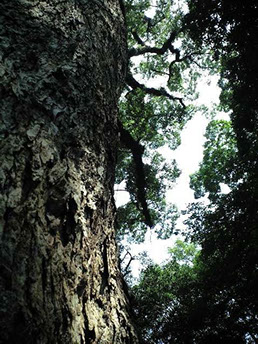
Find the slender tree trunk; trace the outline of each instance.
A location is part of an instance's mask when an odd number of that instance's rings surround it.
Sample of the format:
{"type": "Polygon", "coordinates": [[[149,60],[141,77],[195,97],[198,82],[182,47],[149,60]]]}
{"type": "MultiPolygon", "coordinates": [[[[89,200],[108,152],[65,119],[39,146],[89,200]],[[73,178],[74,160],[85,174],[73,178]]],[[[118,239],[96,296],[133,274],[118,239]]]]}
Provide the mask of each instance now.
{"type": "Polygon", "coordinates": [[[0,95],[1,99],[0,150],[0,240],[1,250],[0,273],[0,339],[0,343],[75,343],[137,343],[130,317],[128,304],[118,266],[114,227],[113,185],[117,139],[117,103],[124,81],[126,66],[126,39],[123,14],[118,0],[2,0],[0,6],[0,95]]]}

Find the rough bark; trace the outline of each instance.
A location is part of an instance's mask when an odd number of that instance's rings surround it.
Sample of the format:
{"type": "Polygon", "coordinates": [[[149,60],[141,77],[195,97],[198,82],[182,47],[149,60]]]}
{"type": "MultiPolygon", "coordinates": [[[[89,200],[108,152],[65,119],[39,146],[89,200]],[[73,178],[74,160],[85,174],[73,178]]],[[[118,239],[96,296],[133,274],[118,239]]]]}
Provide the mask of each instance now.
{"type": "Polygon", "coordinates": [[[0,343],[104,343],[137,343],[130,317],[129,308],[117,262],[117,250],[115,241],[114,222],[113,186],[117,137],[117,101],[124,82],[126,66],[126,43],[124,19],[118,0],[30,0],[2,0],[0,6],[0,98],[1,119],[0,130],[1,139],[0,150],[0,243],[1,254],[0,269],[1,273],[0,286],[0,343]]]}

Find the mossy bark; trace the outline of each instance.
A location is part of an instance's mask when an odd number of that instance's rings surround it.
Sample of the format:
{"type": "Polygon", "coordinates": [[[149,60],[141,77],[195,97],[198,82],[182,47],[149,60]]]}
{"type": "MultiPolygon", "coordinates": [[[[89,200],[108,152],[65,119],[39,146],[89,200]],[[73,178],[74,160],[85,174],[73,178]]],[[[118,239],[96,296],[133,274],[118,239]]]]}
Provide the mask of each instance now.
{"type": "Polygon", "coordinates": [[[124,19],[118,0],[47,0],[43,1],[5,0],[0,3],[0,88],[1,134],[0,155],[0,236],[1,254],[0,269],[1,273],[0,286],[0,343],[104,343],[137,343],[129,312],[129,308],[118,266],[114,226],[113,184],[117,141],[117,102],[123,86],[126,68],[126,39],[124,19]]]}

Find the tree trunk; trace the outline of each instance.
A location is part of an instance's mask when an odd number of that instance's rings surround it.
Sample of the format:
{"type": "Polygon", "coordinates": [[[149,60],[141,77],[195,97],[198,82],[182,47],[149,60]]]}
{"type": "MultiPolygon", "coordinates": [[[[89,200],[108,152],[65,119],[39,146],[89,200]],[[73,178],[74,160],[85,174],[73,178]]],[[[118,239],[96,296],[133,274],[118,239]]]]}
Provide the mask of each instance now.
{"type": "Polygon", "coordinates": [[[113,189],[117,136],[117,102],[124,82],[126,67],[126,38],[123,15],[118,0],[2,0],[0,6],[0,78],[1,116],[0,133],[1,137],[0,154],[0,243],[1,247],[0,312],[0,343],[63,343],[137,343],[130,317],[130,312],[118,266],[117,251],[115,240],[113,189]]]}

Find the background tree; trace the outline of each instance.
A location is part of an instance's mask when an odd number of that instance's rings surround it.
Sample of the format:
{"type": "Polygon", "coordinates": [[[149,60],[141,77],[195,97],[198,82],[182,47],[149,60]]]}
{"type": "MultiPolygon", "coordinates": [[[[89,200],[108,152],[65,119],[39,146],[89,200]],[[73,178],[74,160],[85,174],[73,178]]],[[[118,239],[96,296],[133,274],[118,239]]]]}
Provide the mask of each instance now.
{"type": "Polygon", "coordinates": [[[170,257],[167,263],[161,266],[152,263],[141,273],[140,282],[132,288],[134,304],[136,314],[140,340],[141,343],[192,343],[193,336],[192,335],[193,322],[197,323],[201,313],[200,308],[195,306],[198,295],[196,295],[197,290],[195,286],[198,281],[198,266],[197,261],[198,251],[194,245],[177,240],[176,245],[170,251],[170,257]]]}
{"type": "MultiPolygon", "coordinates": [[[[224,159],[222,172],[224,179],[232,189],[229,194],[215,198],[208,209],[198,207],[198,211],[194,211],[189,224],[194,233],[192,238],[197,239],[202,244],[201,259],[206,264],[204,276],[207,282],[206,289],[210,299],[217,309],[213,321],[216,325],[213,334],[214,340],[222,340],[228,336],[232,340],[256,342],[258,333],[256,316],[258,312],[256,283],[258,279],[257,273],[258,255],[257,216],[258,212],[257,197],[258,192],[257,173],[257,140],[258,136],[257,127],[257,96],[256,91],[258,84],[256,59],[258,55],[258,48],[255,37],[258,31],[257,15],[258,11],[256,1],[249,1],[243,4],[239,0],[232,3],[224,1],[218,1],[208,4],[198,1],[191,1],[188,22],[191,32],[199,44],[209,44],[213,49],[215,58],[221,60],[221,107],[229,111],[236,140],[236,147],[227,144],[218,162],[218,167],[224,159]],[[224,156],[229,148],[233,150],[229,157],[224,156]],[[232,165],[227,171],[228,164],[232,165]]],[[[201,179],[203,184],[209,173],[209,168],[201,179]]],[[[210,192],[209,187],[205,186],[206,191],[210,192]]]]}
{"type": "Polygon", "coordinates": [[[171,277],[164,283],[161,276],[165,276],[168,264],[161,268],[150,267],[143,274],[139,284],[135,289],[137,309],[152,307],[154,314],[147,313],[145,317],[138,312],[142,326],[139,331],[145,340],[155,343],[232,343],[256,343],[258,330],[257,325],[258,306],[257,302],[258,262],[257,218],[258,210],[257,197],[258,193],[257,172],[257,91],[258,83],[257,63],[258,49],[255,38],[258,32],[257,13],[258,9],[255,1],[242,2],[238,1],[230,2],[222,0],[208,2],[198,1],[189,1],[190,13],[186,16],[185,27],[200,49],[209,47],[215,61],[219,62],[220,75],[221,97],[221,108],[230,111],[233,131],[229,122],[214,121],[208,126],[203,161],[198,172],[192,176],[191,183],[198,198],[207,193],[211,203],[207,206],[197,203],[192,204],[188,211],[189,215],[187,237],[202,247],[192,267],[195,274],[185,286],[186,291],[179,303],[174,302],[182,295],[181,290],[172,295],[168,294],[178,286],[182,286],[179,276],[176,281],[171,277]],[[226,183],[231,190],[226,196],[220,193],[220,183],[226,183]],[[155,298],[156,285],[160,286],[160,295],[155,298]],[[153,288],[153,295],[144,282],[153,288]],[[191,303],[187,301],[192,295],[191,303]]]}

